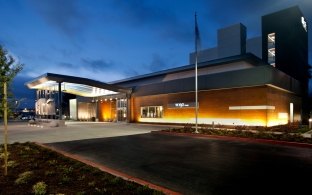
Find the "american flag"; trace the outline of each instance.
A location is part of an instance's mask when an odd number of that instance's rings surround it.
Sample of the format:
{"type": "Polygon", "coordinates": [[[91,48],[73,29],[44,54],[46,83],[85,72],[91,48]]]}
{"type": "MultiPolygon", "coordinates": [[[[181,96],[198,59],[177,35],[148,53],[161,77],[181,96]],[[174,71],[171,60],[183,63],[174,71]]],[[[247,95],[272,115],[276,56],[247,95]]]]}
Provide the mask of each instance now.
{"type": "Polygon", "coordinates": [[[196,52],[200,49],[201,45],[200,35],[197,21],[197,15],[195,12],[195,52],[196,52]]]}

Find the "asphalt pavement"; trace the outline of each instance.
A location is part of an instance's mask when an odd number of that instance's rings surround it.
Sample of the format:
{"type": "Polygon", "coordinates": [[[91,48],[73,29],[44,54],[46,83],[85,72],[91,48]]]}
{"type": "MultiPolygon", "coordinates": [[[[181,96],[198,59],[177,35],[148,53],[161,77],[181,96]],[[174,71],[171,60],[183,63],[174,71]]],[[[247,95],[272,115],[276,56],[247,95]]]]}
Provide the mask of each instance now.
{"type": "Polygon", "coordinates": [[[223,140],[212,138],[188,137],[150,133],[131,135],[112,137],[88,139],[46,144],[63,151],[80,156],[93,162],[99,163],[116,170],[184,194],[301,194],[305,194],[311,192],[312,162],[312,149],[257,143],[223,140]]]}

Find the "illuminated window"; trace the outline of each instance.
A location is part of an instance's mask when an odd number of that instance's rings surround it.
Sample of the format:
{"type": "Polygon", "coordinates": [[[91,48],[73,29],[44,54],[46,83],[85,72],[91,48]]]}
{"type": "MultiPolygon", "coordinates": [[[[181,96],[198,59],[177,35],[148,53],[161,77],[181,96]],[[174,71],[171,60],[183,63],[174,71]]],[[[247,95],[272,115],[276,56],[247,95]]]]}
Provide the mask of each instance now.
{"type": "Polygon", "coordinates": [[[162,118],[163,116],[163,107],[161,106],[147,106],[145,107],[141,107],[141,118],[162,118]]]}
{"type": "Polygon", "coordinates": [[[268,45],[267,43],[268,49],[268,63],[273,66],[275,67],[275,33],[271,33],[269,34],[268,35],[268,45]]]}
{"type": "Polygon", "coordinates": [[[307,23],[304,17],[301,17],[301,21],[302,25],[306,32],[307,32],[307,23]]]}

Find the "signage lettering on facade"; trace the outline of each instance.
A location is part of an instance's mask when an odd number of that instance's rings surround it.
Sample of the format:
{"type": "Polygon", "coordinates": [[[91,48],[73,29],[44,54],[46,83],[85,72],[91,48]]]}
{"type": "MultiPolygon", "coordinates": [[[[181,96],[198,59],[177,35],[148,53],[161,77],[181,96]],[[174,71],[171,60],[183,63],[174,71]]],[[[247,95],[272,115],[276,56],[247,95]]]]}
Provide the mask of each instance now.
{"type": "Polygon", "coordinates": [[[179,108],[185,107],[189,107],[189,104],[185,103],[175,103],[175,107],[181,107],[179,108]]]}
{"type": "Polygon", "coordinates": [[[195,102],[176,102],[178,103],[174,103],[168,104],[168,108],[194,108],[195,106],[195,102]]]}

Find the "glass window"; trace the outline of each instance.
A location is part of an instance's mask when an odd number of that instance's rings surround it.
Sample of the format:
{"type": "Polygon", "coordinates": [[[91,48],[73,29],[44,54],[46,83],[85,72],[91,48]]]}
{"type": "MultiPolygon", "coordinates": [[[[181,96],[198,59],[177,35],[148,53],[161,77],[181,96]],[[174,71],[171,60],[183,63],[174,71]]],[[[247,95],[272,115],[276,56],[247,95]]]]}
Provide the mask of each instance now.
{"type": "Polygon", "coordinates": [[[118,99],[117,102],[117,108],[126,108],[127,106],[127,99],[118,99]]]}
{"type": "Polygon", "coordinates": [[[147,106],[145,107],[141,107],[141,118],[162,118],[163,116],[163,107],[161,106],[147,106]]]}
{"type": "Polygon", "coordinates": [[[268,34],[268,63],[273,66],[275,67],[275,33],[272,33],[268,34]]]}

